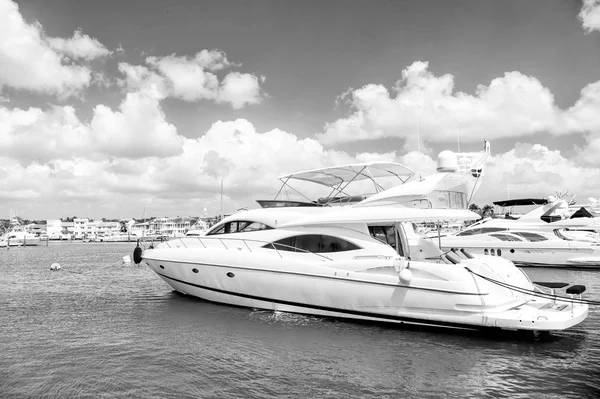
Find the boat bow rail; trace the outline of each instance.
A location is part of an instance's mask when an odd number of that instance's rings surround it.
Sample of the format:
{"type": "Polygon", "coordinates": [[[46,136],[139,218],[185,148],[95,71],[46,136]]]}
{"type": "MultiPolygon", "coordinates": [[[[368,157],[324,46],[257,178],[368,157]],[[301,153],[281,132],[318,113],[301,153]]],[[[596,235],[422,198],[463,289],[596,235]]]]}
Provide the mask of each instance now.
{"type": "Polygon", "coordinates": [[[324,261],[333,261],[333,259],[324,255],[306,250],[279,243],[275,244],[269,241],[263,240],[230,237],[224,238],[213,236],[199,236],[195,237],[183,237],[167,241],[160,244],[155,248],[179,248],[212,249],[221,248],[219,249],[241,251],[246,250],[253,253],[253,250],[270,247],[282,258],[284,258],[283,254],[296,253],[304,253],[313,255],[324,261]],[[219,245],[210,245],[217,243],[219,245]]]}

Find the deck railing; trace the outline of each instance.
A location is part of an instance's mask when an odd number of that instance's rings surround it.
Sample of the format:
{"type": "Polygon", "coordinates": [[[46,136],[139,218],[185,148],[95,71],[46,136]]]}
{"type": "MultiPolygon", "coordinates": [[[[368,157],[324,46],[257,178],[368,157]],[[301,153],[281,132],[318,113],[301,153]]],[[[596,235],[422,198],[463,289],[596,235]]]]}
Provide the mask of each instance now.
{"type": "MultiPolygon", "coordinates": [[[[333,259],[321,254],[284,244],[274,243],[268,241],[242,238],[230,238],[232,237],[223,238],[212,236],[198,236],[194,237],[182,237],[162,242],[170,248],[177,247],[180,246],[170,245],[180,241],[184,248],[190,248],[186,244],[184,240],[191,241],[197,241],[201,243],[205,250],[209,248],[204,241],[219,241],[222,245],[224,249],[229,250],[234,249],[229,247],[228,247],[225,241],[234,241],[243,243],[249,252],[253,252],[251,246],[247,243],[255,243],[264,244],[257,248],[267,248],[264,246],[269,246],[273,248],[280,257],[283,258],[282,252],[300,252],[314,255],[324,260],[334,261],[333,259]],[[290,248],[288,250],[284,248],[290,248]]],[[[236,246],[236,249],[240,250],[242,249],[236,246]]]]}

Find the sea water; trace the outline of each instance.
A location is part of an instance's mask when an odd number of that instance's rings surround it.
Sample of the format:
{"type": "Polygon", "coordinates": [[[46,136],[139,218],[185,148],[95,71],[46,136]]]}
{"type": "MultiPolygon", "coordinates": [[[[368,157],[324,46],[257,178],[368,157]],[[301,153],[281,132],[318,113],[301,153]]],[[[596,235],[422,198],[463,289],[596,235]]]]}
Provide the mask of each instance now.
{"type": "MultiPolygon", "coordinates": [[[[350,322],[220,305],[177,294],[145,265],[123,264],[123,256],[131,255],[135,244],[119,243],[51,243],[47,246],[0,249],[0,398],[115,398],[288,398],[515,397],[574,398],[600,397],[600,307],[590,307],[588,318],[579,326],[538,339],[510,336],[492,336],[445,330],[350,322]],[[61,271],[50,271],[52,263],[60,263],[61,271]]],[[[600,271],[560,270],[530,268],[525,270],[534,281],[560,281],[587,286],[586,298],[600,300],[600,271]]]]}

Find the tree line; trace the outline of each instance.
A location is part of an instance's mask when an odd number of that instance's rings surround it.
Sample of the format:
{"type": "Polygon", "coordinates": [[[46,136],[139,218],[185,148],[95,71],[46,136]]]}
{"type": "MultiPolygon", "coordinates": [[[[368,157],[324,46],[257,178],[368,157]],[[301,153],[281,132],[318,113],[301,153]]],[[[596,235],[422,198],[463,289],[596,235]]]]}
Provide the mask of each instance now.
{"type": "Polygon", "coordinates": [[[483,218],[490,217],[494,217],[495,215],[494,206],[492,205],[487,204],[482,207],[478,205],[473,203],[474,204],[470,204],[468,209],[478,214],[483,218]]]}

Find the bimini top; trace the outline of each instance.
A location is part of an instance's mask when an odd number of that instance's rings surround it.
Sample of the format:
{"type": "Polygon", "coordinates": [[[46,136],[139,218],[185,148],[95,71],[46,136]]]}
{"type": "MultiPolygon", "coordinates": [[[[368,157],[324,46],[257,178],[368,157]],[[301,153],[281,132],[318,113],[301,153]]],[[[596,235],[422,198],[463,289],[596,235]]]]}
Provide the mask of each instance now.
{"type": "Polygon", "coordinates": [[[399,180],[399,184],[404,184],[416,173],[404,165],[391,162],[366,162],[295,172],[278,178],[283,184],[273,200],[256,200],[264,208],[287,207],[309,207],[338,205],[343,206],[359,202],[370,196],[373,192],[361,192],[357,194],[350,194],[347,190],[351,185],[354,191],[368,189],[369,182],[373,184],[374,193],[378,193],[385,190],[381,183],[384,178],[395,178],[399,180]],[[318,184],[327,187],[330,191],[328,195],[314,200],[290,185],[291,180],[309,182],[318,184]],[[279,196],[283,193],[287,194],[288,189],[300,195],[305,200],[292,200],[288,197],[284,199],[279,196]]]}
{"type": "Polygon", "coordinates": [[[548,199],[524,198],[526,199],[517,199],[498,201],[492,203],[497,206],[506,207],[518,206],[537,205],[544,205],[548,203],[548,199]]]}
{"type": "Polygon", "coordinates": [[[359,163],[295,172],[278,178],[284,182],[290,179],[294,179],[307,181],[323,185],[329,187],[336,187],[346,183],[368,179],[372,180],[376,178],[391,177],[396,177],[404,183],[416,173],[406,166],[401,164],[390,162],[369,162],[365,163],[359,163]]]}

